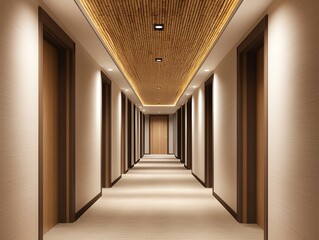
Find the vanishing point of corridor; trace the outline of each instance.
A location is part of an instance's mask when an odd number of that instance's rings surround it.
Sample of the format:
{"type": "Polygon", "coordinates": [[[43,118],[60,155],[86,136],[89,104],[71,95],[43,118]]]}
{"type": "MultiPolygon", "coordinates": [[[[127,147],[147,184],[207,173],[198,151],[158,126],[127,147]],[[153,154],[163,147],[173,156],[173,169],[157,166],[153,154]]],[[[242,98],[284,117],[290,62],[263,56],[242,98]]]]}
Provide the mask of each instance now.
{"type": "Polygon", "coordinates": [[[203,187],[192,175],[190,170],[186,170],[179,160],[171,155],[147,155],[126,174],[122,178],[113,188],[103,189],[103,196],[76,222],[72,224],[59,224],[52,229],[44,236],[44,240],[87,240],[92,239],[96,240],[115,239],[170,239],[174,240],[183,239],[208,239],[229,240],[233,239],[240,240],[263,240],[263,231],[256,225],[239,224],[212,195],[211,190],[203,187]]]}

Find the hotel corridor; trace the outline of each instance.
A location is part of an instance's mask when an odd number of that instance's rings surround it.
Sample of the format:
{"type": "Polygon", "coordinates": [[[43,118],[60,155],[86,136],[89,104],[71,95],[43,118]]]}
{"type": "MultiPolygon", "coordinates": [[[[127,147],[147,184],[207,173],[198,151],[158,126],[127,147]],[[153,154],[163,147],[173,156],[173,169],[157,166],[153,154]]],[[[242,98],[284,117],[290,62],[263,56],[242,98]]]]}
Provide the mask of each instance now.
{"type": "Polygon", "coordinates": [[[243,240],[263,240],[263,231],[256,225],[239,224],[216,199],[212,196],[211,189],[204,188],[192,175],[190,170],[186,170],[179,160],[171,155],[146,155],[126,174],[122,178],[113,188],[103,189],[103,196],[76,222],[72,224],[59,224],[52,229],[44,236],[44,240],[91,240],[110,239],[114,240],[123,239],[173,239],[194,239],[243,240]]]}

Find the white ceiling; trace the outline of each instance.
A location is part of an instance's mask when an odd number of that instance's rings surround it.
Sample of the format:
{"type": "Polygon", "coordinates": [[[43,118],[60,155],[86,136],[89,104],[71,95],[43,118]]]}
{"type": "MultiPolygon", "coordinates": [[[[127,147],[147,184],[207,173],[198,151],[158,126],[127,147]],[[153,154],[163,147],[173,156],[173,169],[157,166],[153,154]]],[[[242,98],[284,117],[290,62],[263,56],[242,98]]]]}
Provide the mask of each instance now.
{"type": "MultiPolygon", "coordinates": [[[[216,67],[227,54],[243,37],[247,31],[251,29],[253,25],[257,23],[257,21],[273,0],[244,0],[224,31],[220,38],[189,85],[184,94],[180,99],[176,106],[167,106],[145,107],[140,108],[147,114],[167,114],[174,113],[190,96],[185,94],[191,94],[197,89],[192,86],[200,86],[214,71],[216,67]],[[209,72],[205,72],[204,69],[209,69],[209,72]]],[[[53,12],[56,17],[67,30],[73,36],[101,67],[111,80],[117,84],[130,99],[133,102],[139,107],[141,103],[124,77],[120,70],[116,65],[97,35],[77,5],[75,0],[41,0],[49,10],[53,12]],[[108,71],[108,69],[113,69],[113,71],[108,71]]]]}

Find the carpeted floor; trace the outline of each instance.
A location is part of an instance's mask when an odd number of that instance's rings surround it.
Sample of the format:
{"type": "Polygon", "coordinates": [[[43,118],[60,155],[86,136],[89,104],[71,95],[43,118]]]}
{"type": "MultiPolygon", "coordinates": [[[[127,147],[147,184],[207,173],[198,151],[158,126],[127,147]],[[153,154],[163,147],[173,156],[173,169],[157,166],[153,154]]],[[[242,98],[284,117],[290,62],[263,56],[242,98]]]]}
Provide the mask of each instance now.
{"type": "Polygon", "coordinates": [[[76,222],[72,224],[59,224],[48,232],[43,239],[48,240],[106,240],[128,239],[145,240],[158,239],[169,240],[187,239],[198,240],[202,239],[219,240],[263,240],[263,232],[257,225],[238,224],[233,218],[211,194],[212,190],[204,188],[180,162],[171,156],[158,156],[145,157],[132,169],[111,189],[103,189],[103,196],[76,222]]]}

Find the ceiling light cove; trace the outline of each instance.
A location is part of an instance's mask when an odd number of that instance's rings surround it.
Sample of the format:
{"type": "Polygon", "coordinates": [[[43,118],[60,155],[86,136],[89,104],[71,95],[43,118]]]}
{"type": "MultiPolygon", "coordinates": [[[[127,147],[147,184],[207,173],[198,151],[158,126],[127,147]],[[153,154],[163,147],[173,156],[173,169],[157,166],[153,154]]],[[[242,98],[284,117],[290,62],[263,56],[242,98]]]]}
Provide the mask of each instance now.
{"type": "Polygon", "coordinates": [[[243,0],[170,0],[148,1],[134,0],[126,1],[104,0],[76,0],[88,18],[98,35],[119,69],[126,79],[143,106],[158,106],[157,98],[161,98],[161,105],[168,107],[175,106],[196,74],[220,36],[229,21],[243,0]],[[154,64],[154,59],[162,57],[160,64],[154,64]],[[156,88],[160,82],[161,92],[156,88]]]}

